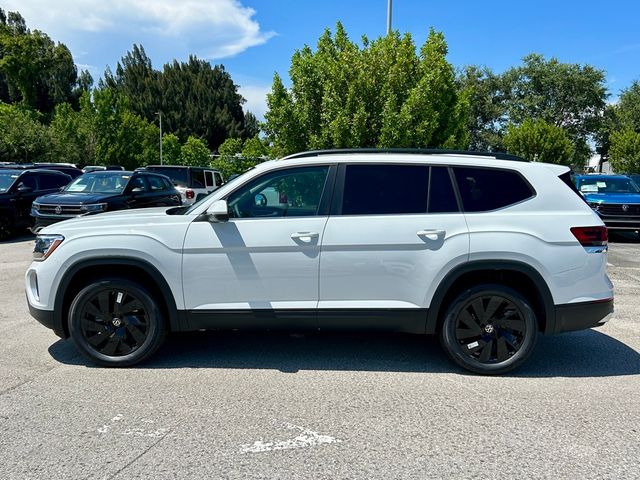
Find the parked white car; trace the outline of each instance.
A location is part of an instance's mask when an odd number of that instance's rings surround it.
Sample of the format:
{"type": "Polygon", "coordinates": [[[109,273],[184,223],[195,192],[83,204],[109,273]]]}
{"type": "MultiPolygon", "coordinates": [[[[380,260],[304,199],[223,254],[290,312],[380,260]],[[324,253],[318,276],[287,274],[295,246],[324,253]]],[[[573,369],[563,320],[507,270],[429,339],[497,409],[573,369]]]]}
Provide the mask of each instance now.
{"type": "Polygon", "coordinates": [[[171,165],[151,165],[144,168],[145,170],[162,174],[170,178],[176,188],[181,193],[183,205],[191,205],[197,201],[202,197],[211,193],[224,184],[224,179],[219,171],[202,167],[183,166],[171,165]]]}
{"type": "Polygon", "coordinates": [[[71,337],[82,354],[102,366],[129,366],[148,358],[161,344],[167,332],[206,329],[281,328],[297,330],[356,329],[438,334],[445,351],[458,365],[477,373],[498,374],[519,366],[533,350],[538,333],[552,334],[602,325],[613,311],[613,289],[606,272],[607,230],[600,219],[572,188],[567,167],[530,162],[500,154],[382,151],[308,152],[261,164],[191,207],[162,208],[106,213],[55,224],[38,234],[33,261],[26,274],[26,291],[31,315],[62,337],[71,337]]]}

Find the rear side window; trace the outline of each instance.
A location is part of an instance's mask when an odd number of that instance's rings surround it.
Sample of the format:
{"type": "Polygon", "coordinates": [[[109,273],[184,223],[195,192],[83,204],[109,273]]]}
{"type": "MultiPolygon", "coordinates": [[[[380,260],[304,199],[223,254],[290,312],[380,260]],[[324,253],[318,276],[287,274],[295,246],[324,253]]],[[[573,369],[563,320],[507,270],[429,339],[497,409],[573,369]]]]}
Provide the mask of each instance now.
{"type": "Polygon", "coordinates": [[[191,183],[190,188],[205,188],[205,177],[203,169],[191,169],[191,183]]]}
{"type": "Polygon", "coordinates": [[[211,171],[205,171],[206,185],[207,187],[211,187],[215,186],[213,178],[213,175],[211,171]]]}
{"type": "Polygon", "coordinates": [[[214,173],[215,181],[215,186],[219,186],[223,184],[221,175],[217,172],[214,173]]]}
{"type": "Polygon", "coordinates": [[[347,165],[346,168],[342,210],[343,215],[406,214],[427,212],[427,195],[429,175],[429,167],[421,165],[368,165],[347,165]]]}
{"type": "Polygon", "coordinates": [[[455,176],[462,200],[464,210],[468,212],[477,212],[494,210],[512,205],[532,197],[535,193],[525,180],[516,172],[507,170],[484,168],[454,167],[455,176]]]}
{"type": "Polygon", "coordinates": [[[429,213],[454,213],[459,212],[459,209],[452,182],[447,167],[431,167],[430,183],[429,190],[429,200],[428,209],[429,213]]]}

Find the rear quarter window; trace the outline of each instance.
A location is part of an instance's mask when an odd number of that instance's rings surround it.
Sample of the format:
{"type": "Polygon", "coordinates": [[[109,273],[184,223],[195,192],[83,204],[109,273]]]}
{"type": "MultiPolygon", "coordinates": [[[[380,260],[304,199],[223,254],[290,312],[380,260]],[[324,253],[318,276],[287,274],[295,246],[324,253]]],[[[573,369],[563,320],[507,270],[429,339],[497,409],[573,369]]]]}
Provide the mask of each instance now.
{"type": "Polygon", "coordinates": [[[455,167],[454,171],[464,210],[468,212],[479,212],[495,210],[519,203],[534,196],[535,192],[519,173],[509,170],[486,168],[462,167],[455,167]]]}

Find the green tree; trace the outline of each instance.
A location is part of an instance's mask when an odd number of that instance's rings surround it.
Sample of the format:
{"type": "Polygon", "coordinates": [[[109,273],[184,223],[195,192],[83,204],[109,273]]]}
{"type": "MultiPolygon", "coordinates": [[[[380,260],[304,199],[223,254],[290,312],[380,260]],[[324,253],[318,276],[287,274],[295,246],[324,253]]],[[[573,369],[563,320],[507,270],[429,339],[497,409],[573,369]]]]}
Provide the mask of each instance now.
{"type": "Polygon", "coordinates": [[[184,144],[181,148],[180,158],[180,162],[182,165],[203,166],[209,165],[210,159],[210,152],[205,142],[199,138],[193,136],[189,136],[184,144]]]}
{"type": "Polygon", "coordinates": [[[328,28],[320,38],[315,53],[308,45],[293,54],[289,73],[292,81],[291,90],[285,87],[279,75],[275,74],[271,92],[267,97],[268,108],[264,127],[276,157],[301,150],[321,148],[393,146],[398,147],[464,147],[467,143],[468,94],[457,92],[453,67],[446,61],[447,47],[442,34],[432,29],[418,56],[410,34],[401,36],[396,32],[371,42],[364,36],[361,48],[349,39],[342,25],[338,22],[334,36],[328,28]]]}
{"type": "Polygon", "coordinates": [[[79,98],[83,91],[87,91],[93,81],[87,71],[81,73],[80,79],[71,54],[67,47],[60,43],[56,43],[46,34],[37,30],[31,31],[27,29],[23,18],[16,12],[10,12],[7,16],[0,8],[0,100],[9,103],[21,102],[24,106],[50,115],[57,104],[68,102],[77,108],[79,98]]]}
{"type": "Polygon", "coordinates": [[[563,164],[567,165],[571,164],[573,156],[573,144],[565,131],[561,128],[541,120],[526,119],[521,125],[510,125],[503,140],[508,152],[525,158],[534,161],[563,164]]]}
{"type": "Polygon", "coordinates": [[[80,99],[80,108],[77,112],[67,103],[59,104],[56,108],[49,128],[52,140],[52,147],[56,160],[81,165],[90,165],[96,163],[96,151],[97,135],[95,123],[96,115],[89,93],[85,92],[80,99]]]}
{"type": "Polygon", "coordinates": [[[48,130],[38,121],[36,113],[25,109],[19,105],[11,105],[0,103],[0,157],[4,161],[23,163],[50,160],[50,136],[48,130]]]}
{"type": "Polygon", "coordinates": [[[211,164],[212,168],[219,170],[226,179],[233,174],[241,174],[258,164],[264,161],[268,156],[269,150],[263,141],[256,137],[244,141],[238,138],[228,138],[218,149],[219,155],[211,164]]]}
{"type": "Polygon", "coordinates": [[[640,132],[634,130],[630,128],[624,128],[624,129],[616,131],[611,134],[611,145],[609,155],[609,160],[615,171],[626,173],[640,173],[640,132]]]}
{"type": "Polygon", "coordinates": [[[164,133],[163,136],[163,163],[170,165],[176,165],[180,164],[181,160],[181,150],[182,146],[179,139],[175,134],[169,133],[164,133]]]}
{"type": "Polygon", "coordinates": [[[502,93],[506,117],[509,123],[519,125],[528,119],[540,120],[565,130],[574,145],[573,163],[577,165],[585,162],[591,154],[589,144],[594,138],[600,126],[607,96],[604,72],[589,65],[563,63],[554,57],[549,60],[538,54],[531,54],[523,58],[523,65],[508,69],[502,76],[502,93]]]}

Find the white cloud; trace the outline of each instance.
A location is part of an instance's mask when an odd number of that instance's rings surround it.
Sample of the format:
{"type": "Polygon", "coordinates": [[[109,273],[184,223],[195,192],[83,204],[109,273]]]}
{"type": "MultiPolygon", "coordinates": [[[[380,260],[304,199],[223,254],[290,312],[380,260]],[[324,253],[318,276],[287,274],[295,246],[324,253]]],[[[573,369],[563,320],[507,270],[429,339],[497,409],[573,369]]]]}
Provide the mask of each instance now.
{"type": "Polygon", "coordinates": [[[251,47],[263,44],[276,33],[261,31],[259,23],[254,19],[255,11],[242,5],[239,0],[58,0],[4,0],[4,10],[19,11],[25,17],[28,26],[45,31],[55,39],[62,37],[68,31],[116,33],[146,33],[194,45],[197,55],[209,59],[218,59],[233,56],[251,47]]]}
{"type": "Polygon", "coordinates": [[[267,105],[266,96],[271,90],[271,85],[245,85],[238,88],[240,94],[246,99],[246,103],[242,106],[245,112],[249,111],[255,115],[259,121],[264,121],[264,115],[267,110],[267,105]]]}

